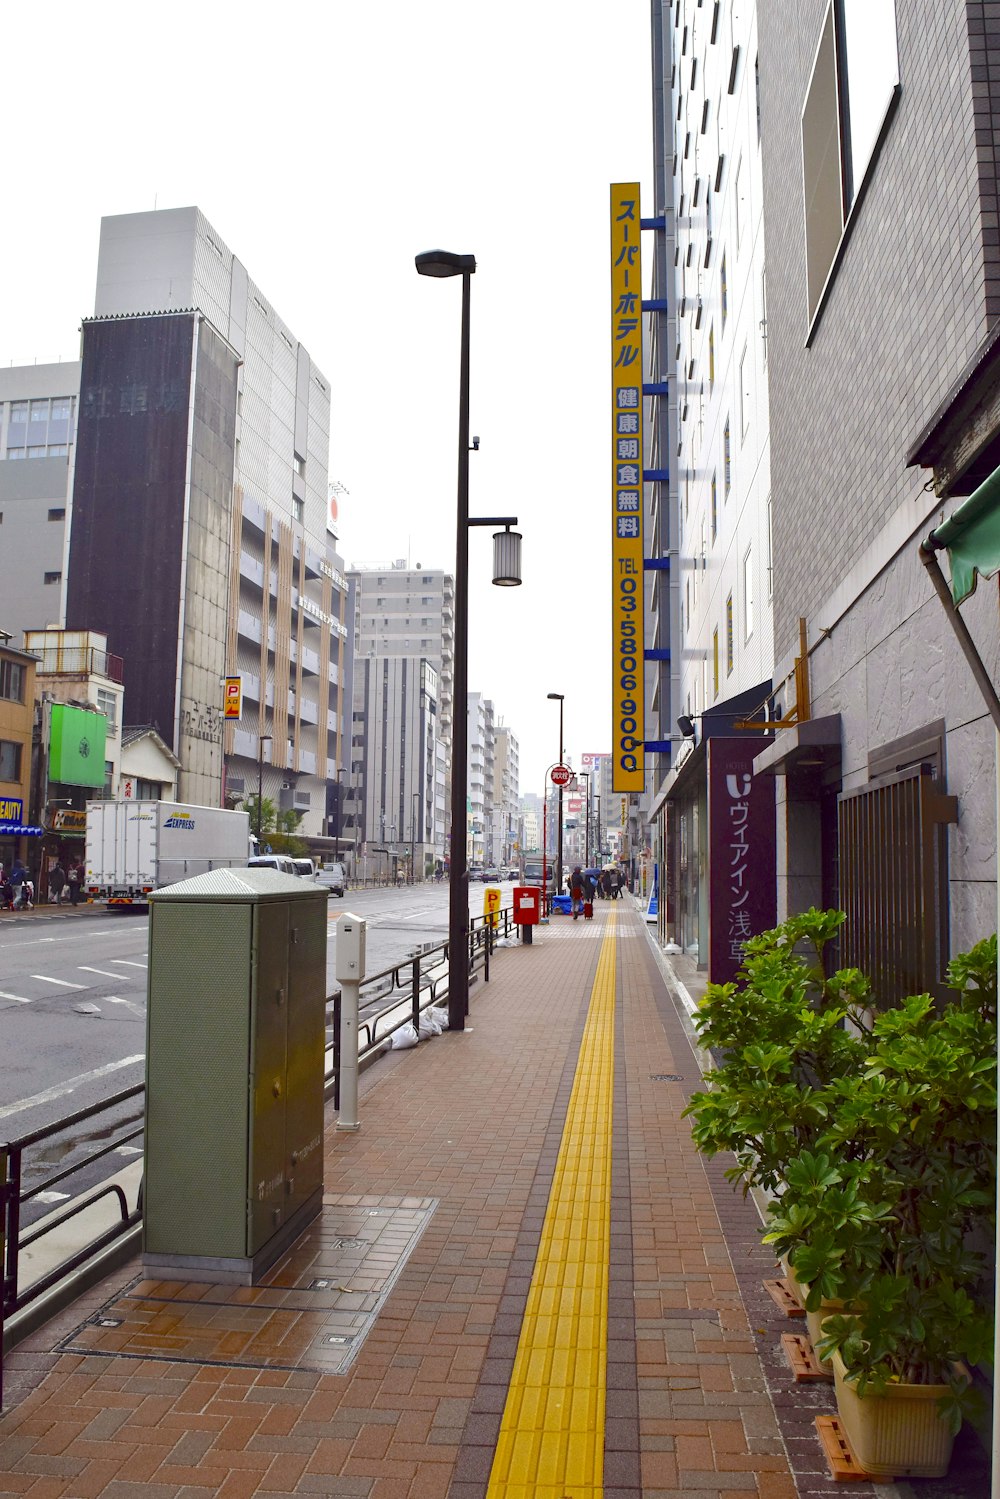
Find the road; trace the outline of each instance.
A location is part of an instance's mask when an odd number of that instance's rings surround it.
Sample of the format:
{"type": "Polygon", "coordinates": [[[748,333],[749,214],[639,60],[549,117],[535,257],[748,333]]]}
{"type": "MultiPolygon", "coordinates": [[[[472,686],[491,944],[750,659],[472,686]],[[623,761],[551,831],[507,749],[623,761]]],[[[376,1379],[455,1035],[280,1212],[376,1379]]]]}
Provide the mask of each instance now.
{"type": "MultiPolygon", "coordinates": [[[[11,1138],[88,1106],[143,1079],[149,919],[143,914],[67,914],[42,910],[24,917],[3,913],[0,924],[0,1140],[11,1138]]],[[[368,921],[367,966],[370,974],[411,957],[425,946],[447,940],[448,890],[447,884],[349,891],[346,897],[329,901],[328,993],[335,989],[335,920],[348,909],[368,921]]],[[[483,886],[470,888],[470,912],[482,914],[483,886]]],[[[503,886],[503,904],[510,906],[512,886],[503,886]]]]}

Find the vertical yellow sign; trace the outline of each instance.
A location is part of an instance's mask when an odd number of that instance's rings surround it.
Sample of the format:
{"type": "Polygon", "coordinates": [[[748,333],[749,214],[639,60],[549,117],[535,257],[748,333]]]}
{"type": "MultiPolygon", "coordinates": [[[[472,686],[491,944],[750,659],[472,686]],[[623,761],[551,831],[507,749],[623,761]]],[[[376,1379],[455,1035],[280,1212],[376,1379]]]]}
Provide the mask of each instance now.
{"type": "Polygon", "coordinates": [[[484,891],[484,916],[494,928],[498,927],[502,893],[500,889],[493,887],[487,887],[484,891]]]}
{"type": "Polygon", "coordinates": [[[642,352],[640,184],[611,184],[612,536],[613,771],[611,788],[617,792],[641,792],[644,787],[643,458],[642,415],[643,358],[642,352]]]}
{"type": "Polygon", "coordinates": [[[228,721],[240,721],[242,710],[242,680],[240,676],[226,676],[225,683],[224,717],[228,721]]]}

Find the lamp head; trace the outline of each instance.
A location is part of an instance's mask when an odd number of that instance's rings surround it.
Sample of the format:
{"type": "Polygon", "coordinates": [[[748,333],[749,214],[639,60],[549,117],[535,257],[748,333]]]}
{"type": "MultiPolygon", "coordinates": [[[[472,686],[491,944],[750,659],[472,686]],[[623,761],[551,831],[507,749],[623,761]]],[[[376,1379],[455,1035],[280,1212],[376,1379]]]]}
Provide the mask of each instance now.
{"type": "Polygon", "coordinates": [[[680,715],[677,720],[677,726],[684,738],[695,738],[695,727],[692,717],[685,715],[680,715]]]}
{"type": "Polygon", "coordinates": [[[438,249],[419,253],[415,258],[416,271],[422,275],[441,278],[474,273],[476,269],[475,257],[471,254],[459,254],[438,249]]]}
{"type": "Polygon", "coordinates": [[[562,701],[564,700],[564,694],[550,692],[546,695],[548,699],[562,701]]]}

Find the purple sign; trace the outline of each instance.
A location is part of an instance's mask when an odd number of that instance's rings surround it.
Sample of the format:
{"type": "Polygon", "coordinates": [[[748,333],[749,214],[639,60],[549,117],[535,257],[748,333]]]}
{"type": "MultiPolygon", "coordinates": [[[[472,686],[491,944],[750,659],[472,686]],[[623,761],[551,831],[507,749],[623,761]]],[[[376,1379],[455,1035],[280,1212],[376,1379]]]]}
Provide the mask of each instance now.
{"type": "Polygon", "coordinates": [[[775,787],[772,776],[753,776],[753,758],[761,749],[760,739],[711,736],[708,741],[709,980],[715,984],[733,981],[741,964],[745,940],[776,925],[775,787]]]}

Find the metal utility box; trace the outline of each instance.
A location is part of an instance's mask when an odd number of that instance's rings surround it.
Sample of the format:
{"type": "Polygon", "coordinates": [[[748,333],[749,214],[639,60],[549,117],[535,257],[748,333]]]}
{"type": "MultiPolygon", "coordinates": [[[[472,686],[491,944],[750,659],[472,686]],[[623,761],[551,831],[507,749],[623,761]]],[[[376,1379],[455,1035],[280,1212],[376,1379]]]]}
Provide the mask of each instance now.
{"type": "Polygon", "coordinates": [[[537,887],[514,886],[513,895],[513,912],[515,924],[521,926],[539,924],[541,911],[541,889],[537,887]]]}
{"type": "Polygon", "coordinates": [[[156,891],[150,898],[143,1248],[144,1266],[159,1277],[252,1284],[321,1209],[323,1186],[324,1061],[328,900],[326,890],[265,868],[216,870],[156,891]]]}

